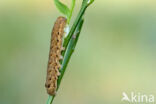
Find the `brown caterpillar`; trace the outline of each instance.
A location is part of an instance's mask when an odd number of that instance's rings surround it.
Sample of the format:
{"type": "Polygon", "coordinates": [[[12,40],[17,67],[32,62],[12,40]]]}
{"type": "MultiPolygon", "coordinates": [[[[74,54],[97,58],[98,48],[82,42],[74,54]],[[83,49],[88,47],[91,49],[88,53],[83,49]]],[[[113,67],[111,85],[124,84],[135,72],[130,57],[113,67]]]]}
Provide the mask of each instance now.
{"type": "Polygon", "coordinates": [[[59,70],[61,66],[60,63],[61,58],[62,60],[61,52],[63,51],[62,42],[63,44],[63,39],[64,29],[66,25],[67,21],[66,18],[62,17],[58,17],[54,25],[51,35],[51,42],[50,47],[49,58],[47,70],[47,74],[45,86],[47,90],[47,92],[48,94],[53,96],[54,95],[55,95],[57,87],[57,81],[58,77],[60,74],[59,70]]]}

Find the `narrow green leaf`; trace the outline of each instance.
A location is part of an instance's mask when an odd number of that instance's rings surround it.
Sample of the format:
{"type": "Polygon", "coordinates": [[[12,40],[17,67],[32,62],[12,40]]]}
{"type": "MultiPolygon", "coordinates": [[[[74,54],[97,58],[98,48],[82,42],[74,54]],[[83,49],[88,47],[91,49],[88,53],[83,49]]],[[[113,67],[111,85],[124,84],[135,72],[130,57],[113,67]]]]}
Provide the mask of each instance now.
{"type": "Polygon", "coordinates": [[[75,0],[72,0],[70,11],[69,17],[68,20],[68,25],[71,19],[72,15],[75,5],[75,0]]]}
{"type": "Polygon", "coordinates": [[[66,68],[68,64],[72,54],[74,50],[76,45],[81,31],[84,21],[82,18],[79,22],[77,27],[75,31],[73,32],[76,33],[72,35],[74,36],[75,34],[75,38],[72,37],[69,41],[69,43],[66,50],[64,57],[63,63],[62,64],[62,68],[60,69],[61,73],[61,75],[59,77],[57,82],[58,86],[57,91],[59,87],[62,79],[66,70],[66,68]]]}
{"type": "Polygon", "coordinates": [[[94,2],[94,0],[83,0],[83,5],[84,5],[88,6],[94,2]]]}
{"type": "Polygon", "coordinates": [[[62,3],[58,0],[54,0],[56,6],[60,12],[64,14],[67,18],[68,19],[70,15],[70,10],[66,5],[62,3]]]}

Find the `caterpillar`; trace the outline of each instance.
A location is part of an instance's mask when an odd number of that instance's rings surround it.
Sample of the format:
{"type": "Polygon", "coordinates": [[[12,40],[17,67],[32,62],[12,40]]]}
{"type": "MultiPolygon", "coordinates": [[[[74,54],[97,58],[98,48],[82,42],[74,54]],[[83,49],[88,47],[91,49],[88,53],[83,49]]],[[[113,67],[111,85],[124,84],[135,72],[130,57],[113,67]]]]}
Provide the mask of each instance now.
{"type": "Polygon", "coordinates": [[[56,93],[57,85],[57,81],[58,77],[60,74],[59,69],[61,68],[60,61],[62,59],[61,52],[64,50],[62,46],[63,42],[64,29],[66,25],[67,21],[68,20],[64,17],[60,17],[62,16],[58,17],[54,25],[51,35],[51,41],[50,46],[49,57],[47,70],[47,74],[45,86],[48,94],[52,96],[54,96],[56,93]]]}

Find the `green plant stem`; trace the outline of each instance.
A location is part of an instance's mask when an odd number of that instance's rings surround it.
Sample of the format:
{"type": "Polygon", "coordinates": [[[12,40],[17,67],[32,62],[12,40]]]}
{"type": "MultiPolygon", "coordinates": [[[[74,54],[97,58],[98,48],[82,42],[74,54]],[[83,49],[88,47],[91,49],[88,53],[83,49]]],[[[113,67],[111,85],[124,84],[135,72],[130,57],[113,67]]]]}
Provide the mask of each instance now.
{"type": "Polygon", "coordinates": [[[71,30],[68,35],[65,39],[63,46],[63,47],[67,47],[68,44],[70,39],[72,36],[79,22],[84,14],[87,7],[88,6],[82,6],[82,8],[81,8],[79,13],[71,29],[71,30]]]}
{"type": "MultiPolygon", "coordinates": [[[[83,0],[81,7],[81,8],[75,21],[68,35],[65,39],[64,44],[63,42],[63,47],[65,47],[66,48],[68,44],[70,39],[71,39],[72,36],[75,31],[76,28],[78,24],[82,18],[88,6],[94,2],[94,0],[90,0],[90,3],[89,1],[88,3],[89,0],[83,0]]],[[[63,56],[64,54],[66,52],[63,52],[63,56]]]]}
{"type": "Polygon", "coordinates": [[[62,55],[63,57],[66,51],[67,46],[71,38],[75,31],[75,29],[76,29],[78,24],[83,17],[84,14],[88,6],[94,2],[94,0],[83,0],[80,11],[79,12],[75,21],[74,20],[74,24],[73,24],[71,29],[69,33],[65,39],[64,40],[63,46],[65,49],[66,50],[62,52],[62,55]],[[90,2],[89,3],[89,1],[90,1],[90,2]]]}
{"type": "Polygon", "coordinates": [[[46,104],[52,104],[53,100],[54,100],[55,96],[49,96],[46,104]]]}
{"type": "Polygon", "coordinates": [[[61,74],[58,79],[58,84],[57,91],[59,87],[62,79],[66,70],[66,68],[70,59],[71,56],[74,51],[76,45],[81,31],[84,21],[82,18],[78,25],[76,29],[75,33],[70,40],[66,51],[65,54],[64,59],[62,64],[61,73],[61,74]]]}

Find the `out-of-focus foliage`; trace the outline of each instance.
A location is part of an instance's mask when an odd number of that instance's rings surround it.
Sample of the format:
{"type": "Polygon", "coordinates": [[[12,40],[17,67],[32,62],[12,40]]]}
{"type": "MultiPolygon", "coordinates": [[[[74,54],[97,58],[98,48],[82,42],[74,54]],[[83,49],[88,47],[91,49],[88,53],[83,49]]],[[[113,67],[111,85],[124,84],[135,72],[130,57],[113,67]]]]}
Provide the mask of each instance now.
{"type": "MultiPolygon", "coordinates": [[[[99,0],[95,0],[94,4],[88,9],[85,18],[84,28],[83,28],[74,54],[71,59],[54,103],[59,104],[96,104],[94,103],[103,104],[121,104],[122,92],[130,93],[132,91],[156,95],[156,82],[155,84],[156,74],[156,34],[156,2],[153,0],[99,0]]],[[[50,40],[50,34],[55,20],[60,14],[55,8],[53,0],[1,0],[0,3],[0,94],[0,104],[45,104],[48,96],[44,87],[50,40]]],[[[80,7],[81,1],[76,0],[76,8],[73,15],[76,15],[80,7]]],[[[68,0],[61,0],[68,5],[72,1],[68,0]]]]}

